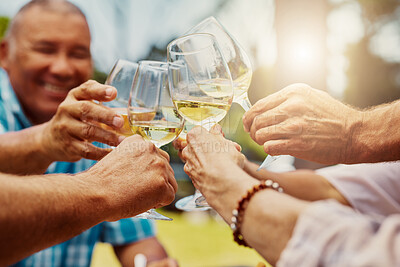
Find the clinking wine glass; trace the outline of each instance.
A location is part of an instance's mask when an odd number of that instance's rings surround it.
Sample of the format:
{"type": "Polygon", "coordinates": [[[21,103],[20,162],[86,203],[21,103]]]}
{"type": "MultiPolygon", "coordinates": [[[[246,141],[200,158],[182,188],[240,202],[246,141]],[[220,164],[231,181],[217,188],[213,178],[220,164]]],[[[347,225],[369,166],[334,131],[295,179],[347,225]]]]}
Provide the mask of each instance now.
{"type": "MultiPolygon", "coordinates": [[[[132,86],[128,104],[128,116],[131,129],[134,134],[138,134],[150,141],[158,148],[171,142],[179,135],[183,128],[184,124],[184,120],[178,113],[173,103],[168,86],[168,70],[167,63],[154,61],[140,61],[132,86]]],[[[152,219],[164,219],[169,218],[156,212],[153,208],[147,212],[152,215],[152,219]]]]}
{"type": "MultiPolygon", "coordinates": [[[[134,135],[129,124],[128,114],[127,110],[129,97],[132,85],[138,65],[137,63],[124,60],[120,59],[116,61],[116,62],[107,77],[105,84],[113,86],[117,89],[117,95],[115,99],[109,102],[102,102],[103,105],[113,109],[116,112],[123,117],[124,121],[123,127],[117,130],[117,133],[125,136],[129,136],[134,135]]],[[[170,220],[170,218],[161,215],[150,211],[145,212],[140,214],[134,217],[136,218],[149,219],[157,219],[170,220]]],[[[101,124],[102,127],[108,130],[115,131],[116,130],[104,124],[101,124]]]]}
{"type": "MultiPolygon", "coordinates": [[[[250,60],[245,51],[235,39],[222,25],[216,18],[211,16],[205,19],[188,31],[187,34],[196,33],[208,33],[214,35],[220,47],[222,53],[227,63],[231,73],[234,89],[234,96],[233,101],[241,105],[244,110],[247,111],[252,107],[248,97],[248,90],[251,82],[252,74],[252,69],[250,60]]],[[[259,169],[265,168],[280,157],[276,156],[267,155],[263,163],[261,164],[259,169]]]]}
{"type": "MultiPolygon", "coordinates": [[[[167,50],[169,78],[169,82],[172,99],[179,113],[184,119],[192,124],[202,126],[208,130],[215,124],[224,118],[231,106],[233,95],[233,89],[232,80],[228,66],[222,55],[215,37],[210,34],[204,33],[198,34],[190,34],[179,38],[173,41],[168,45],[167,50]]],[[[199,191],[197,189],[194,195],[183,198],[176,202],[176,208],[188,211],[199,209],[205,210],[210,208],[199,191]]]]}
{"type": "MultiPolygon", "coordinates": [[[[129,96],[135,74],[139,64],[122,59],[116,60],[116,62],[107,77],[105,84],[113,86],[117,89],[117,95],[115,99],[109,102],[102,102],[103,105],[113,109],[117,113],[123,117],[124,121],[124,126],[117,130],[117,133],[126,136],[132,135],[132,132],[130,128],[128,119],[127,110],[129,96]]],[[[102,124],[101,126],[109,130],[113,130],[108,125],[102,124]]]]}

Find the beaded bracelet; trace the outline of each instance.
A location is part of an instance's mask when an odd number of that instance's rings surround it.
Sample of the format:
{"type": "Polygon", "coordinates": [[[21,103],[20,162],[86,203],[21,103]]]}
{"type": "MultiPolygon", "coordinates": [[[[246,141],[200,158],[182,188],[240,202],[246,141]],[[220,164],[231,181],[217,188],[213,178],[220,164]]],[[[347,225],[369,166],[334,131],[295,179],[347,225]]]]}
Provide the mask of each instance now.
{"type": "Polygon", "coordinates": [[[250,200],[254,195],[256,193],[264,189],[271,188],[281,193],[283,192],[283,189],[278,183],[268,179],[254,186],[247,191],[246,195],[244,195],[238,203],[237,208],[232,211],[232,215],[230,227],[233,232],[233,236],[234,240],[237,244],[249,247],[242,234],[241,233],[241,227],[243,219],[243,215],[246,207],[245,206],[250,200]]]}

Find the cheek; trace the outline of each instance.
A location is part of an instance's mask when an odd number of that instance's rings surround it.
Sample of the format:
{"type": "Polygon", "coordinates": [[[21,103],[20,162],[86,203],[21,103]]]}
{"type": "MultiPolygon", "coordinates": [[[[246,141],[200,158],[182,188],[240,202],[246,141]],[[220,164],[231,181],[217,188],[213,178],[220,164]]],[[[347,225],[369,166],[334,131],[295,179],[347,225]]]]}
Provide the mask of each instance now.
{"type": "Polygon", "coordinates": [[[75,68],[77,76],[80,82],[80,84],[85,82],[91,78],[93,74],[93,66],[91,62],[80,62],[82,63],[75,64],[75,68]]]}

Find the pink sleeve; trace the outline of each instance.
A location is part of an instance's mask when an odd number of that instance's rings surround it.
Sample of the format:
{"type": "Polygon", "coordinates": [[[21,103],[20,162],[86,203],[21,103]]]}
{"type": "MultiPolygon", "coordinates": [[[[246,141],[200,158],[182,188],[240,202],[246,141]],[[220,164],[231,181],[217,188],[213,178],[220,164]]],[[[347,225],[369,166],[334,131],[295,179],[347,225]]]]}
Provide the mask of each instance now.
{"type": "Polygon", "coordinates": [[[332,200],[313,202],[299,217],[291,238],[281,255],[277,265],[279,267],[293,266],[300,267],[304,266],[309,267],[317,266],[334,267],[383,266],[400,266],[400,215],[391,215],[383,220],[380,220],[360,214],[348,207],[342,205],[332,200]]]}
{"type": "Polygon", "coordinates": [[[377,214],[386,216],[390,214],[400,213],[400,162],[387,162],[383,163],[348,165],[339,165],[317,170],[317,174],[325,177],[350,203],[355,209],[365,214],[377,214]]]}

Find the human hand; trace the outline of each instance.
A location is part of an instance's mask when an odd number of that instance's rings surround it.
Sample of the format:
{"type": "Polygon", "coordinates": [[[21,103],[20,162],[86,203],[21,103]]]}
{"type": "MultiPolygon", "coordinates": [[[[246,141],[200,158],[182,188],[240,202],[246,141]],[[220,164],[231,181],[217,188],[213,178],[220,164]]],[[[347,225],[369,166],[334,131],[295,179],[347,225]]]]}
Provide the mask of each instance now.
{"type": "Polygon", "coordinates": [[[349,107],[322,91],[314,89],[304,84],[293,84],[257,102],[243,117],[244,129],[250,133],[252,139],[264,147],[265,152],[272,155],[288,154],[300,158],[326,164],[347,163],[352,162],[351,155],[353,133],[362,120],[362,112],[349,107]]]}
{"type": "Polygon", "coordinates": [[[183,149],[187,146],[187,142],[185,138],[179,137],[172,142],[173,147],[178,151],[178,155],[181,159],[184,163],[185,162],[183,158],[182,157],[182,153],[183,149]]]}
{"type": "MultiPolygon", "coordinates": [[[[178,155],[181,159],[184,163],[185,161],[183,157],[182,158],[182,153],[183,149],[187,146],[187,143],[186,138],[179,137],[172,142],[173,146],[177,151],[178,149],[178,155]]],[[[224,137],[225,136],[220,125],[217,124],[212,127],[211,131],[213,131],[213,133],[220,134],[224,137]]],[[[237,143],[230,140],[225,140],[232,143],[233,143],[236,148],[240,153],[242,149],[240,145],[237,143]]],[[[243,166],[242,162],[240,165],[243,166]]]]}
{"type": "Polygon", "coordinates": [[[109,220],[116,220],[122,218],[131,217],[153,208],[156,208],[170,204],[173,200],[177,189],[177,185],[172,168],[169,164],[169,157],[167,153],[155,147],[150,141],[146,141],[137,134],[127,138],[116,148],[85,173],[87,179],[93,182],[96,192],[100,192],[106,200],[107,205],[104,212],[109,214],[109,220]]]}
{"type": "Polygon", "coordinates": [[[186,163],[183,170],[188,174],[193,181],[194,185],[204,194],[206,198],[214,196],[220,195],[234,179],[225,173],[229,173],[237,168],[239,169],[243,168],[245,157],[238,149],[237,144],[224,138],[221,133],[221,127],[217,124],[209,132],[201,127],[196,127],[189,132],[187,136],[187,147],[182,151],[182,156],[186,163]]]}
{"type": "Polygon", "coordinates": [[[149,262],[147,265],[147,267],[177,267],[179,266],[176,260],[171,258],[167,258],[157,261],[149,262]]]}
{"type": "Polygon", "coordinates": [[[45,152],[51,161],[75,161],[84,158],[99,160],[112,150],[110,149],[101,149],[91,144],[92,141],[98,141],[109,145],[116,146],[122,141],[124,137],[120,136],[113,131],[108,131],[100,127],[98,123],[103,123],[115,129],[122,127],[124,123],[123,119],[111,109],[95,103],[92,100],[104,102],[113,100],[117,93],[115,88],[98,83],[94,81],[88,81],[71,90],[64,101],[60,104],[55,115],[50,121],[45,123],[41,137],[41,141],[45,152]]]}

